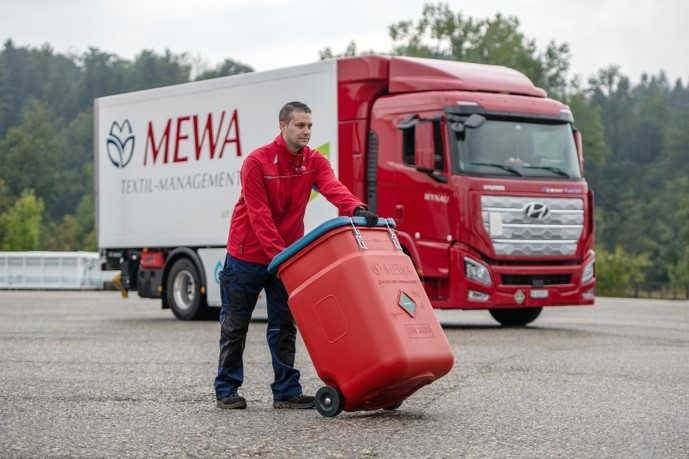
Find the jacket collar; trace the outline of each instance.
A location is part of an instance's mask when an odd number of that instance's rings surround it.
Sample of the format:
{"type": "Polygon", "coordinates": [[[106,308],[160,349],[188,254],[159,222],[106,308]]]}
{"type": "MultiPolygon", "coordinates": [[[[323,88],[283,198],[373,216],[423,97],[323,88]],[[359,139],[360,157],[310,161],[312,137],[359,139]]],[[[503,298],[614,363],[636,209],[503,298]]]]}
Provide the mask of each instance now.
{"type": "Polygon", "coordinates": [[[301,149],[295,154],[293,154],[288,150],[284,140],[281,134],[278,134],[274,140],[274,144],[276,144],[277,148],[277,154],[275,158],[274,163],[280,162],[284,164],[290,165],[295,163],[301,165],[303,162],[304,154],[308,149],[305,147],[301,149]]]}

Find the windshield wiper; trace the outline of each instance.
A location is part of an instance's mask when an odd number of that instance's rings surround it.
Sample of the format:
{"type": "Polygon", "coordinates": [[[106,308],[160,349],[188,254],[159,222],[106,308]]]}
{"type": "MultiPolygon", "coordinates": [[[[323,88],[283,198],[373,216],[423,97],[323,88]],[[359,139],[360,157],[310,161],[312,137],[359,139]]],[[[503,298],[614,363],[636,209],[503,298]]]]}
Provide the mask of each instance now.
{"type": "Polygon", "coordinates": [[[523,168],[528,169],[538,169],[547,170],[556,174],[567,178],[571,178],[571,177],[567,172],[562,169],[557,167],[547,166],[523,166],[523,168]]]}
{"type": "Polygon", "coordinates": [[[488,166],[499,168],[506,171],[518,176],[523,176],[523,174],[521,173],[516,169],[512,167],[501,164],[496,163],[474,162],[470,162],[469,165],[488,166]]]}

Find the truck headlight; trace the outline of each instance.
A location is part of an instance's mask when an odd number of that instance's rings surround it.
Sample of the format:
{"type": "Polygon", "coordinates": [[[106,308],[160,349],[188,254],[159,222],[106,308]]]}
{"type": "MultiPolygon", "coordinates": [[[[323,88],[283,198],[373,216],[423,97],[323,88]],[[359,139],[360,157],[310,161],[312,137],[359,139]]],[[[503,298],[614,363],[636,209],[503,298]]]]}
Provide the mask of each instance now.
{"type": "Polygon", "coordinates": [[[582,278],[581,283],[583,284],[588,282],[594,277],[595,271],[595,258],[585,265],[582,274],[582,278]]]}
{"type": "Polygon", "coordinates": [[[487,267],[480,263],[468,257],[464,257],[465,274],[467,278],[487,286],[491,286],[492,284],[490,273],[487,267]]]}

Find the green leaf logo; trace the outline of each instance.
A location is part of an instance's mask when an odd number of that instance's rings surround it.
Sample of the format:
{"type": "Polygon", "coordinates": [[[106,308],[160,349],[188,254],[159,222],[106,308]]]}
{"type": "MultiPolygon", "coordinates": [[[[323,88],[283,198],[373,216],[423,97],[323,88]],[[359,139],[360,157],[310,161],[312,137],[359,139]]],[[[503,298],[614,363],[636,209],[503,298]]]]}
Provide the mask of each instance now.
{"type": "MultiPolygon", "coordinates": [[[[315,148],[318,152],[322,154],[329,162],[330,160],[330,142],[327,142],[315,148]]],[[[316,191],[312,191],[310,196],[309,201],[310,202],[318,196],[320,194],[316,191]]]]}

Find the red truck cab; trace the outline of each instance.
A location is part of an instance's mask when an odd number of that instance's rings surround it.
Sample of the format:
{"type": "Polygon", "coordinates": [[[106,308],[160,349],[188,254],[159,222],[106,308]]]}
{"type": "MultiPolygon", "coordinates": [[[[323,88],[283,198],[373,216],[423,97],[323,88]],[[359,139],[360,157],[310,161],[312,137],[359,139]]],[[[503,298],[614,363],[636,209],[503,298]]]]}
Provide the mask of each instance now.
{"type": "Polygon", "coordinates": [[[403,249],[411,257],[435,308],[489,309],[494,318],[504,325],[523,325],[534,320],[545,306],[593,304],[595,279],[593,194],[583,176],[583,146],[568,106],[549,98],[524,75],[506,67],[413,58],[369,56],[338,60],[339,174],[341,180],[377,214],[396,218],[403,249]]]}

